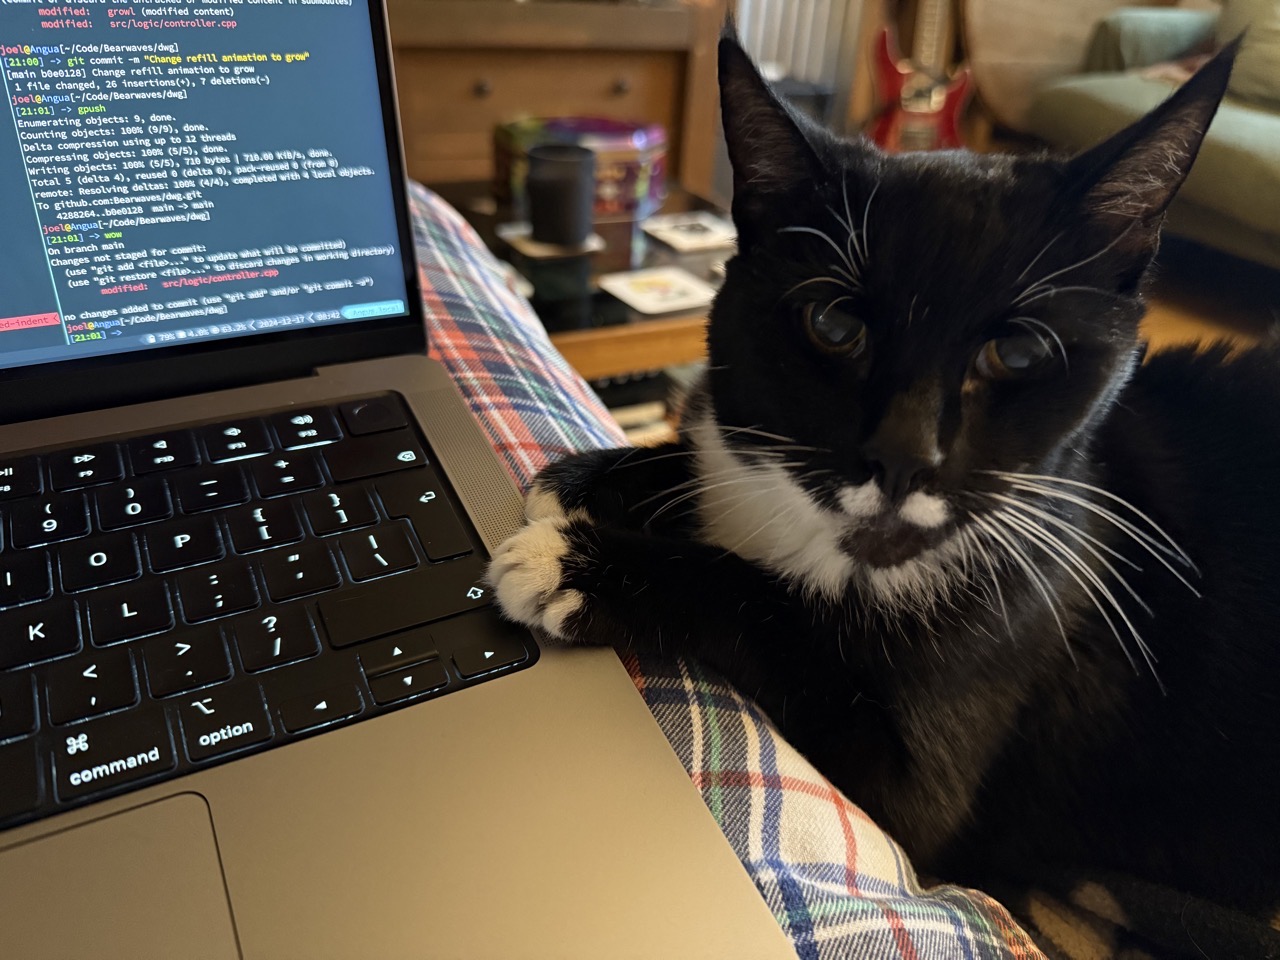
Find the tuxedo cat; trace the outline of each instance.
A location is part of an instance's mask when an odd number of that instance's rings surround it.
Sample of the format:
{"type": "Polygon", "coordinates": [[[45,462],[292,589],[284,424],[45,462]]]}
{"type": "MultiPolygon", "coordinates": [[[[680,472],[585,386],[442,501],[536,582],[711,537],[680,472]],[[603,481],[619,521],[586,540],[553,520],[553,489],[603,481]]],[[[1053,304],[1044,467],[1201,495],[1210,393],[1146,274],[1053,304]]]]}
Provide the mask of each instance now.
{"type": "Polygon", "coordinates": [[[1138,334],[1144,284],[1167,206],[1187,175],[1230,76],[1234,44],[1140,122],[1074,158],[936,153],[887,156],[864,141],[842,141],[802,121],[777,100],[735,40],[721,40],[723,125],[736,180],[732,211],[740,241],[709,319],[709,370],[686,406],[678,444],[575,455],[546,469],[527,498],[528,525],[495,554],[489,576],[505,614],[564,640],[699,657],[759,703],[790,741],[902,843],[921,869],[950,880],[1033,879],[1043,867],[1117,871],[1257,912],[1273,911],[1280,880],[1280,360],[1274,352],[1172,351],[1143,360],[1138,334]]]}

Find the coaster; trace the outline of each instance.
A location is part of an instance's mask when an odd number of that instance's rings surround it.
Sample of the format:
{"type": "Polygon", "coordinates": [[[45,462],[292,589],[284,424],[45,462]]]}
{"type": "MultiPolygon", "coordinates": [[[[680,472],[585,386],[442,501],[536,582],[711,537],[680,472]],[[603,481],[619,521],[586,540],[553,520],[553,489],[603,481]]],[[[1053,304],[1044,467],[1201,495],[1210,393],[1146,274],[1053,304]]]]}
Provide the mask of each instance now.
{"type": "Polygon", "coordinates": [[[732,246],[736,243],[736,229],[731,221],[706,211],[688,212],[656,215],[645,220],[642,225],[645,232],[680,252],[715,249],[732,246]]]}
{"type": "Polygon", "coordinates": [[[599,234],[591,234],[583,244],[571,247],[543,243],[533,240],[531,233],[531,225],[526,222],[513,222],[496,225],[495,231],[499,238],[523,255],[533,259],[550,259],[584,255],[598,252],[606,248],[605,240],[599,234]]]}
{"type": "Polygon", "coordinates": [[[676,267],[668,266],[602,275],[598,281],[599,287],[643,314],[657,314],[696,309],[711,304],[717,289],[687,271],[676,267]]]}

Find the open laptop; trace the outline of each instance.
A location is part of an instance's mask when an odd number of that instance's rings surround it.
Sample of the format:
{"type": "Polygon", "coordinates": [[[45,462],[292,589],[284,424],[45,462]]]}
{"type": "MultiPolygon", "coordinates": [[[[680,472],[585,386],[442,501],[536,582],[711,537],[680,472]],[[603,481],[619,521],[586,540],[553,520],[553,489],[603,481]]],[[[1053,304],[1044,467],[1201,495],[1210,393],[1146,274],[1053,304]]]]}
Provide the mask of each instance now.
{"type": "Polygon", "coordinates": [[[48,7],[16,1],[0,5],[0,225],[0,540],[0,956],[16,958],[779,957],[794,955],[611,651],[540,650],[533,637],[497,619],[481,578],[487,552],[521,524],[521,501],[444,371],[425,356],[383,8],[376,0],[150,7],[135,1],[48,7]]]}

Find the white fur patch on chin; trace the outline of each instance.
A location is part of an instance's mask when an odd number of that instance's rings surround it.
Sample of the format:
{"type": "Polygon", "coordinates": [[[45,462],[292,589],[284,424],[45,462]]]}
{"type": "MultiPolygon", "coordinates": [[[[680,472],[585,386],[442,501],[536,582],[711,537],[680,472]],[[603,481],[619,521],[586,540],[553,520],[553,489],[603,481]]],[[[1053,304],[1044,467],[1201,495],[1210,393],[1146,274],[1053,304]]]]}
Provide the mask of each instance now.
{"type": "Polygon", "coordinates": [[[966,577],[966,555],[963,535],[953,535],[938,545],[896,566],[887,568],[862,568],[860,580],[871,597],[892,610],[914,609],[919,610],[931,607],[950,592],[957,583],[966,577]]]}
{"type": "Polygon", "coordinates": [[[695,461],[698,472],[706,479],[696,501],[704,539],[832,599],[845,594],[855,567],[851,558],[840,548],[839,535],[844,527],[841,516],[817,505],[784,468],[772,464],[746,464],[726,446],[709,415],[702,416],[689,431],[697,451],[695,461]]]}
{"type": "Polygon", "coordinates": [[[938,496],[918,491],[914,491],[906,497],[899,510],[899,515],[902,520],[922,528],[931,529],[944,525],[950,518],[950,510],[948,504],[938,496]]]}
{"type": "Polygon", "coordinates": [[[580,591],[560,589],[563,557],[569,552],[570,545],[563,533],[564,519],[545,518],[533,522],[504,542],[495,552],[487,573],[487,579],[494,589],[498,605],[511,618],[532,627],[537,627],[556,637],[565,638],[563,627],[566,618],[582,607],[585,598],[580,591]]]}

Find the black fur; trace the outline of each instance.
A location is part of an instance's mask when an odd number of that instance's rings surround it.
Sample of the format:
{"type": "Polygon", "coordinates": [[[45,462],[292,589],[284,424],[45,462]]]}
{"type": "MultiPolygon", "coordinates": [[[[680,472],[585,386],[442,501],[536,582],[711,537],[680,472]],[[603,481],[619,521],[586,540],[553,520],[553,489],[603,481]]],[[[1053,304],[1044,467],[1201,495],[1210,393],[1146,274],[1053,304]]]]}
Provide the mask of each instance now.
{"type": "MultiPolygon", "coordinates": [[[[761,704],[787,737],[900,841],[924,871],[966,883],[1028,882],[1055,869],[1117,871],[1266,916],[1280,904],[1280,639],[1280,356],[1273,352],[1140,355],[1141,292],[1166,207],[1184,178],[1225,87],[1236,48],[1227,49],[1146,120],[1077,158],[884,153],[813,129],[780,105],[732,38],[721,42],[721,82],[740,243],[711,316],[709,376],[691,401],[682,442],[653,450],[593,453],[551,466],[537,482],[570,516],[541,518],[564,538],[558,585],[538,609],[576,590],[583,602],[555,628],[568,639],[700,656],[761,704]],[[700,505],[716,477],[700,475],[708,421],[742,464],[776,464],[839,524],[842,492],[873,481],[895,493],[884,517],[849,524],[850,579],[833,595],[778,562],[740,557],[711,535],[700,505]],[[1020,499],[1024,526],[998,526],[1026,557],[1026,566],[987,534],[991,565],[950,559],[955,580],[930,599],[885,600],[868,578],[998,515],[1003,495],[1020,499]],[[852,358],[818,350],[803,321],[804,306],[833,304],[866,322],[867,348],[852,358]],[[975,361],[990,341],[1036,335],[1053,355],[1033,377],[1002,379],[981,375],[975,361]],[[915,490],[941,497],[948,519],[928,529],[895,518],[898,505],[915,490]],[[1033,529],[1058,535],[1084,566],[1055,562],[1033,529]],[[988,471],[1050,476],[1049,495],[988,471]],[[1118,613],[1091,578],[1108,589],[1150,650],[1148,661],[1118,613]]],[[[516,596],[522,553],[517,543],[496,557],[493,578],[507,611],[545,626],[516,596]]]]}

